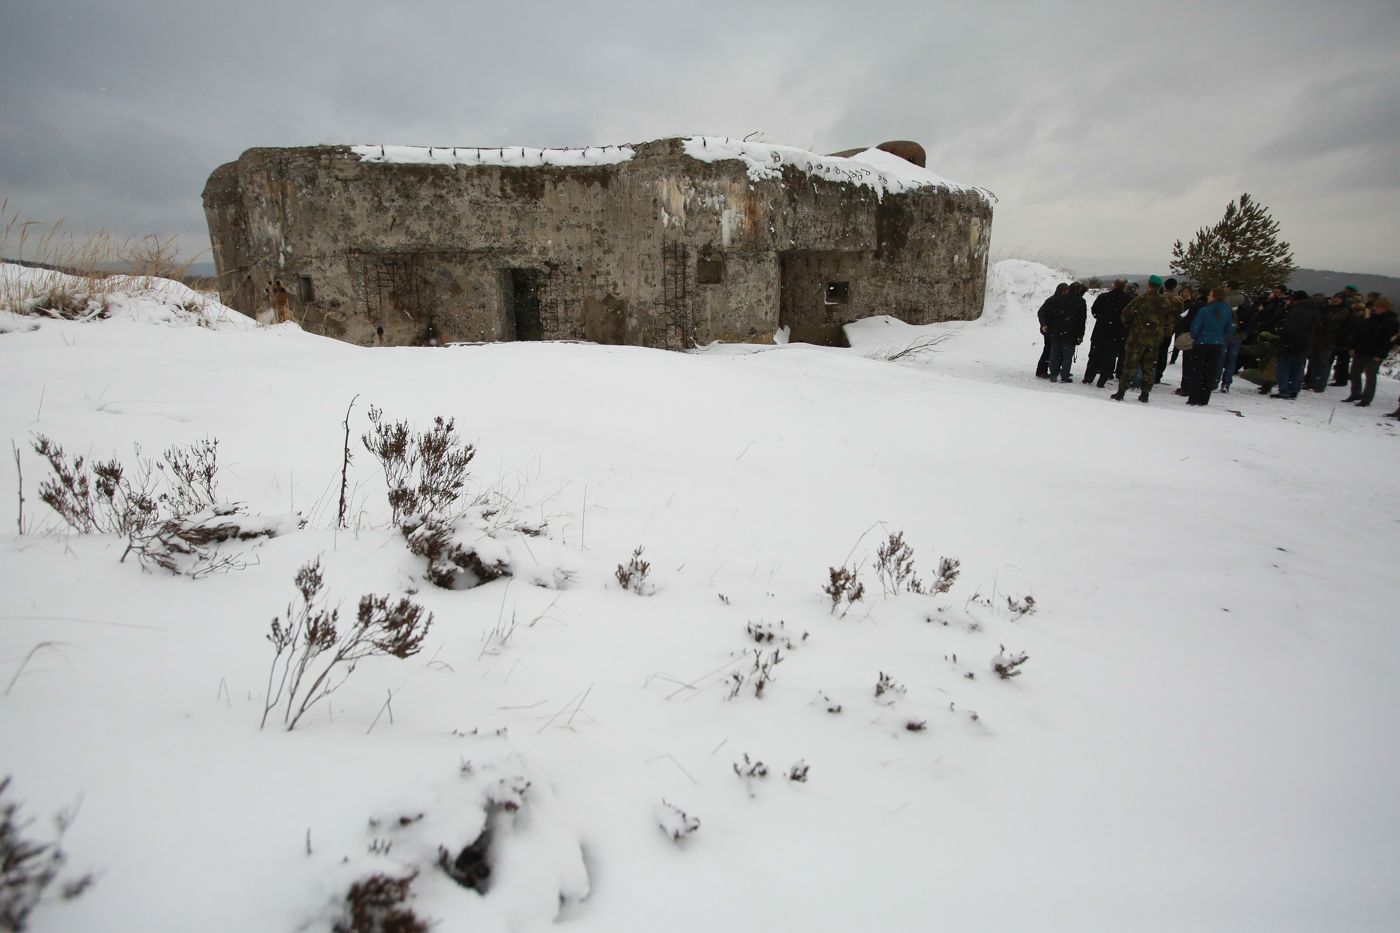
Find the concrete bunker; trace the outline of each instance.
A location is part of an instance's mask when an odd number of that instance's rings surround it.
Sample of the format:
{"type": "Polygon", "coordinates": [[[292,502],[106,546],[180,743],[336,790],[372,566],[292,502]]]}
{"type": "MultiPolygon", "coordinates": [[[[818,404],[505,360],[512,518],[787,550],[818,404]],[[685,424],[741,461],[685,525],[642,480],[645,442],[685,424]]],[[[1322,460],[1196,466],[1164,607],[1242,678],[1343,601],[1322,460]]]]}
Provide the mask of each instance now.
{"type": "Polygon", "coordinates": [[[213,172],[203,194],[223,301],[250,316],[296,321],[306,329],[365,345],[402,345],[462,341],[575,340],[681,349],[715,341],[770,341],[784,327],[795,342],[841,343],[843,325],[870,315],[889,314],[911,323],[976,318],[982,306],[993,199],[988,192],[947,181],[922,168],[923,148],[904,141],[827,157],[789,147],[691,136],[632,145],[566,149],[339,146],[251,150],[213,172]]]}

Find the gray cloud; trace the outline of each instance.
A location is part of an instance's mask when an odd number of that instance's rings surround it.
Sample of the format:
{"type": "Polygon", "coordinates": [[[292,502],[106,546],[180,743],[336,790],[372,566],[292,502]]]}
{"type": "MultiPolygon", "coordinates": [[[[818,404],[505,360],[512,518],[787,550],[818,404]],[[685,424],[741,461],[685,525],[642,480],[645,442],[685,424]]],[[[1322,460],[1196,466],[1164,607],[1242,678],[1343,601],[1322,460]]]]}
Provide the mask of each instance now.
{"type": "Polygon", "coordinates": [[[210,170],[250,146],[345,142],[562,145],[643,140],[676,133],[763,134],[765,139],[829,151],[901,137],[922,141],[935,171],[998,192],[994,247],[1096,266],[1164,266],[1171,241],[1217,218],[1228,200],[1248,190],[1274,211],[1303,265],[1400,273],[1400,83],[1393,79],[1400,12],[1391,0],[1358,0],[1326,7],[1301,0],[1222,0],[1214,4],[1006,3],[810,2],[542,2],[520,7],[474,2],[208,2],[51,0],[9,6],[0,47],[0,192],[30,216],[139,234],[160,229],[205,248],[199,193],[210,170]]]}

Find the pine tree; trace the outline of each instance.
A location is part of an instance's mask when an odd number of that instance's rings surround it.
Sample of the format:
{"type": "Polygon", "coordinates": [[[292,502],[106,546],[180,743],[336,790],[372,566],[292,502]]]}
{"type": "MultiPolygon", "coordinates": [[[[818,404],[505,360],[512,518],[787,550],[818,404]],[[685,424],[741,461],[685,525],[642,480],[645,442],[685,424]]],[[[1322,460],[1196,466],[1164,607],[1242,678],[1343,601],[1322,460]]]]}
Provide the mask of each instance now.
{"type": "Polygon", "coordinates": [[[1286,283],[1295,268],[1290,243],[1279,240],[1279,223],[1271,218],[1268,210],[1245,193],[1228,205],[1223,218],[1212,227],[1201,228],[1188,246],[1178,239],[1173,246],[1172,271],[1204,287],[1210,287],[1237,280],[1246,292],[1286,283]]]}

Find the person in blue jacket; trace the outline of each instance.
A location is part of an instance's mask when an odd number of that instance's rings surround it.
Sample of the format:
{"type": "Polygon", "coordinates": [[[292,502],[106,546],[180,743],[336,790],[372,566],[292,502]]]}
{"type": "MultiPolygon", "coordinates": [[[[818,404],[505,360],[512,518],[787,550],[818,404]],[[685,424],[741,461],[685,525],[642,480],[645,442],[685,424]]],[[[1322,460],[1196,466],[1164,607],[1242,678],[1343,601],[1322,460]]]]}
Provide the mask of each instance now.
{"type": "Polygon", "coordinates": [[[1193,350],[1196,355],[1192,383],[1189,387],[1188,405],[1207,406],[1213,389],[1220,381],[1224,349],[1227,341],[1234,333],[1235,325],[1233,312],[1225,297],[1225,288],[1215,287],[1209,293],[1209,303],[1199,309],[1191,323],[1190,332],[1193,339],[1193,350]]]}

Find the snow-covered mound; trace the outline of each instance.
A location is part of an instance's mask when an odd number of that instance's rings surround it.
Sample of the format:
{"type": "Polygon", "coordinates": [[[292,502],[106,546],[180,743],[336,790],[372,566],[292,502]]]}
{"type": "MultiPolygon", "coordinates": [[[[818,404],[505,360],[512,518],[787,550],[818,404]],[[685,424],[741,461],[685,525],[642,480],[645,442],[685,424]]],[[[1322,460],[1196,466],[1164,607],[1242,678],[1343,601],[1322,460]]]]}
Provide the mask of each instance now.
{"type": "MultiPolygon", "coordinates": [[[[1206,930],[1389,930],[1396,912],[1399,746],[1388,740],[1400,702],[1400,579],[1393,571],[1396,424],[1378,419],[1400,387],[1387,379],[1374,409],[1338,406],[1336,391],[1284,403],[1241,392],[1197,410],[1154,395],[1150,405],[1113,403],[1098,389],[1036,381],[1034,309],[1062,277],[1044,266],[998,263],[983,320],[918,328],[867,321],[852,334],[946,337],[912,365],[802,344],[697,354],[561,343],[370,350],[284,328],[170,326],[190,319],[117,312],[105,323],[23,316],[42,326],[0,334],[0,424],[20,455],[0,490],[0,772],[29,840],[53,840],[52,815],[82,802],[61,841],[67,863],[28,921],[34,931],[371,929],[409,911],[432,929],[628,931],[1206,930]],[[127,533],[75,533],[51,506],[56,475],[40,437],[112,475],[114,459],[162,515],[192,501],[238,503],[239,528],[277,534],[213,536],[198,509],[181,524],[208,573],[179,575],[128,556],[127,533]],[[393,526],[385,468],[359,438],[402,419],[415,450],[440,414],[476,451],[436,546],[393,526]],[[335,616],[300,684],[276,636],[335,616]],[[217,438],[217,471],[181,458],[217,438]],[[59,887],[90,872],[95,883],[68,902],[59,887]],[[316,675],[345,645],[354,662],[316,675]]],[[[87,501],[106,519],[127,500],[93,487],[87,501]]],[[[442,497],[441,488],[399,479],[405,497],[442,497]]],[[[164,292],[130,297],[167,308],[164,292]]]]}
{"type": "Polygon", "coordinates": [[[106,275],[99,278],[85,278],[54,270],[0,262],[0,333],[34,328],[38,322],[29,318],[64,318],[81,321],[109,320],[177,326],[197,326],[219,329],[248,330],[257,326],[253,320],[221,304],[215,297],[169,279],[142,276],[106,275]]]}

